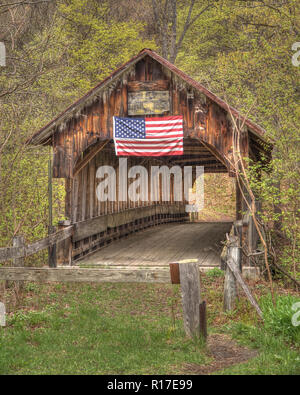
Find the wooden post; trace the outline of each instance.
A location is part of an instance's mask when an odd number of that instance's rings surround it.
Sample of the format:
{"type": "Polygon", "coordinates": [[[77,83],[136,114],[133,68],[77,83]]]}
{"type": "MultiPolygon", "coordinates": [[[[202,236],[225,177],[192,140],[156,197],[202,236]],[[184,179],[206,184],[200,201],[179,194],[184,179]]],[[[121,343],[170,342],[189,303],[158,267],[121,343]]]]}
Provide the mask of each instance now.
{"type": "MultiPolygon", "coordinates": [[[[243,221],[241,220],[239,220],[234,222],[234,235],[239,237],[239,245],[242,246],[242,237],[243,225],[243,221]]],[[[241,263],[240,269],[242,272],[242,259],[240,259],[240,265],[241,263]]]]}
{"type": "Polygon", "coordinates": [[[194,262],[189,262],[187,263],[179,263],[179,268],[182,297],[184,326],[184,328],[187,336],[192,337],[200,337],[200,319],[199,315],[200,303],[200,277],[198,263],[194,262]]]}
{"type": "Polygon", "coordinates": [[[241,220],[242,218],[242,195],[240,189],[239,184],[237,180],[237,178],[235,183],[236,193],[236,220],[241,220]]]}
{"type": "MultiPolygon", "coordinates": [[[[72,238],[70,237],[58,243],[57,244],[57,249],[56,253],[57,259],[57,264],[60,265],[66,265],[71,266],[72,262],[72,238]]],[[[58,230],[62,230],[71,225],[71,221],[69,220],[65,220],[63,221],[59,221],[58,226],[58,230]]]]}
{"type": "MultiPolygon", "coordinates": [[[[226,269],[224,285],[224,310],[227,311],[234,310],[237,296],[237,288],[236,279],[232,271],[226,263],[226,269]]],[[[227,263],[230,259],[240,272],[240,257],[241,257],[239,245],[239,240],[238,236],[234,236],[230,235],[229,238],[229,242],[227,250],[227,263]]]]}
{"type": "MultiPolygon", "coordinates": [[[[13,239],[13,247],[21,248],[25,246],[24,237],[22,236],[14,236],[13,239]]],[[[16,267],[24,267],[24,258],[14,258],[12,262],[12,265],[16,267]]],[[[24,282],[18,281],[15,282],[15,283],[17,291],[21,290],[23,288],[24,282]]]]}
{"type": "MultiPolygon", "coordinates": [[[[54,244],[48,247],[48,263],[49,267],[57,267],[56,254],[56,244],[54,244]]],[[[55,233],[56,229],[54,226],[49,226],[48,228],[48,232],[49,236],[55,233]]]]}
{"type": "Polygon", "coordinates": [[[49,219],[49,227],[52,227],[53,223],[52,214],[52,163],[51,159],[49,159],[48,164],[48,201],[49,219]]]}
{"type": "Polygon", "coordinates": [[[199,309],[200,328],[200,334],[203,338],[205,341],[207,337],[207,325],[206,306],[206,301],[202,301],[200,304],[199,309]]]}
{"type": "MultiPolygon", "coordinates": [[[[247,240],[249,254],[256,251],[259,240],[259,236],[256,228],[254,222],[253,218],[250,214],[249,218],[248,233],[248,242],[247,240]]],[[[259,219],[259,213],[261,210],[261,202],[258,200],[255,201],[256,211],[256,218],[259,219]]],[[[251,263],[249,260],[248,264],[250,265],[251,263]]]]}
{"type": "MultiPolygon", "coordinates": [[[[56,229],[53,227],[53,223],[52,202],[52,163],[51,159],[49,159],[48,164],[48,198],[49,218],[48,234],[49,236],[54,233],[55,233],[56,229]]],[[[52,245],[48,247],[48,263],[49,267],[55,267],[57,266],[56,259],[56,245],[52,245]]]]}

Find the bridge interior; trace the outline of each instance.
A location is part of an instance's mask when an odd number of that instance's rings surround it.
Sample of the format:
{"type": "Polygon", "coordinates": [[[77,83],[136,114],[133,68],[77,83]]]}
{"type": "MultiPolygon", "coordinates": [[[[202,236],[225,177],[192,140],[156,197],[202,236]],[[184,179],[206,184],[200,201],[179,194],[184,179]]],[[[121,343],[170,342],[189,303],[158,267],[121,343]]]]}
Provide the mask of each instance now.
{"type": "Polygon", "coordinates": [[[155,226],[129,236],[113,243],[98,251],[79,260],[77,264],[83,267],[93,267],[109,265],[141,266],[156,266],[167,265],[172,262],[176,262],[187,259],[196,259],[200,266],[220,266],[220,254],[222,246],[222,242],[225,238],[225,233],[230,231],[232,224],[231,222],[202,222],[200,223],[193,222],[189,223],[174,223],[155,226]]]}

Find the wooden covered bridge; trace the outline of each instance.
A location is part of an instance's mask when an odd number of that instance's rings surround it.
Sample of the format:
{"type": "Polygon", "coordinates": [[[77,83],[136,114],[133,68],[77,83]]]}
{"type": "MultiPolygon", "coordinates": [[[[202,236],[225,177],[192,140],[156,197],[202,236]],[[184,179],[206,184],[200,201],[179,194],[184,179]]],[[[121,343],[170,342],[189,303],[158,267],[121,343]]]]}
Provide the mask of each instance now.
{"type": "MultiPolygon", "coordinates": [[[[53,149],[53,178],[65,178],[66,194],[65,206],[67,219],[60,227],[73,226],[72,236],[58,244],[57,255],[59,264],[68,265],[84,264],[93,266],[109,264],[122,265],[162,265],[184,259],[197,259],[200,265],[219,265],[219,259],[214,246],[225,239],[225,233],[231,229],[231,223],[193,223],[186,221],[189,217],[185,209],[186,201],[176,201],[174,194],[174,176],[170,180],[170,198],[166,201],[160,190],[155,200],[151,194],[150,175],[150,166],[203,166],[206,173],[226,173],[235,178],[235,173],[232,167],[232,140],[233,128],[232,117],[245,123],[239,142],[242,155],[255,161],[270,156],[270,147],[263,139],[264,131],[254,123],[241,117],[238,112],[208,90],[150,49],[145,49],[118,69],[30,138],[30,145],[50,145],[53,149]],[[116,155],[113,137],[113,117],[161,117],[178,115],[183,116],[183,155],[161,156],[128,156],[128,169],[136,165],[141,165],[148,169],[148,196],[134,202],[121,196],[121,191],[117,186],[116,201],[102,201],[97,198],[97,187],[100,180],[97,176],[97,169],[101,166],[108,165],[114,168],[118,179],[128,175],[120,174],[119,159],[116,155]]],[[[241,219],[244,208],[240,192],[237,187],[236,210],[237,219],[241,219]]],[[[247,240],[247,228],[245,227],[243,240],[247,240]]]]}

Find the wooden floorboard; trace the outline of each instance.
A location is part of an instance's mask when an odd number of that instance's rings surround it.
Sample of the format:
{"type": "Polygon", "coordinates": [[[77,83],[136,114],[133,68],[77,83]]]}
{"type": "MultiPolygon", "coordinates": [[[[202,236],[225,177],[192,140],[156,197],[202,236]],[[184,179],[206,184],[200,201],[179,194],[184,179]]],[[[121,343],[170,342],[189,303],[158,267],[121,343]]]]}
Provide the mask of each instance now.
{"type": "Polygon", "coordinates": [[[131,265],[151,266],[155,265],[160,266],[186,259],[197,259],[199,264],[209,266],[216,266],[220,265],[220,255],[222,246],[221,242],[225,240],[225,235],[229,232],[232,225],[229,221],[220,223],[212,222],[206,223],[180,223],[160,225],[131,235],[126,238],[114,242],[102,249],[79,261],[80,266],[91,265],[104,265],[109,264],[130,266],[131,265]]]}

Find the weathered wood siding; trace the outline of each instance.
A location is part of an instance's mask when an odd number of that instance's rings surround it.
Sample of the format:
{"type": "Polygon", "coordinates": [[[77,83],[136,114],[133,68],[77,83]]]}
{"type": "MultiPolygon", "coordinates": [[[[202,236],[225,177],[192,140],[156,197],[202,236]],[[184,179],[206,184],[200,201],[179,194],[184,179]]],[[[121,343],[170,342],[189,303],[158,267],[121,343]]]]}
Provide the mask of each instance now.
{"type": "MultiPolygon", "coordinates": [[[[119,167],[119,159],[115,156],[112,148],[109,147],[98,153],[68,184],[66,200],[66,215],[71,219],[72,223],[78,222],[103,215],[116,213],[133,208],[150,206],[154,204],[179,205],[179,203],[174,201],[173,185],[173,174],[170,178],[170,201],[163,201],[161,190],[159,192],[159,200],[151,201],[151,192],[150,177],[151,173],[150,166],[163,166],[162,162],[153,158],[150,160],[145,160],[145,158],[131,157],[127,158],[127,164],[128,170],[133,166],[142,165],[148,170],[148,197],[147,201],[141,201],[132,202],[129,198],[125,201],[120,201],[120,192],[118,189],[119,167]],[[113,202],[109,201],[102,202],[98,200],[96,193],[97,187],[101,180],[96,177],[97,168],[104,165],[112,166],[115,170],[117,180],[116,201],[113,202]]],[[[129,180],[128,186],[131,184],[129,180]]]]}
{"type": "MultiPolygon", "coordinates": [[[[169,90],[170,110],[159,114],[163,116],[168,115],[183,115],[184,135],[199,139],[208,144],[214,154],[225,163],[231,149],[231,136],[230,123],[223,109],[189,86],[182,80],[159,63],[147,56],[137,63],[112,85],[102,91],[94,102],[85,108],[53,135],[52,142],[54,153],[53,177],[72,178],[74,166],[81,158],[87,148],[101,140],[113,138],[113,116],[128,116],[128,93],[133,93],[169,90]]],[[[92,172],[93,163],[84,172],[92,172]]],[[[145,116],[159,116],[152,113],[145,116]]],[[[244,143],[247,144],[247,138],[244,143]]]]}

